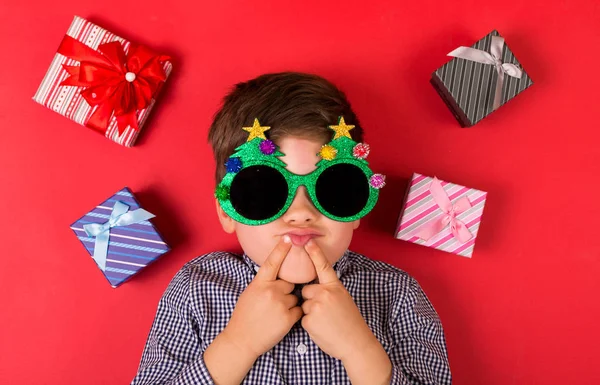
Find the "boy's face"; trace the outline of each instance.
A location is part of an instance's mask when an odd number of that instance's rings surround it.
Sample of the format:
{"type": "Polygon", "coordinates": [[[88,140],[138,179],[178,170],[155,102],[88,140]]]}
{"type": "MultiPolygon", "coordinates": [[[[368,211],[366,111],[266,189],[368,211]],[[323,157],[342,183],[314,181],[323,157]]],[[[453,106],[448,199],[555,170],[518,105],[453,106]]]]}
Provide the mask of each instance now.
{"type": "MultiPolygon", "coordinates": [[[[343,254],[349,246],[354,231],[359,225],[360,220],[349,222],[340,222],[332,220],[320,213],[312,203],[303,185],[296,192],[293,202],[287,211],[279,218],[274,221],[264,225],[250,226],[235,221],[225,214],[217,201],[217,212],[224,230],[229,233],[235,232],[239,242],[246,254],[258,265],[262,265],[279,240],[286,234],[291,237],[293,245],[282,265],[279,274],[279,278],[294,283],[305,283],[314,280],[317,276],[313,263],[304,249],[304,245],[312,238],[322,250],[331,264],[335,263],[343,254]]],[[[301,175],[308,174],[314,170],[320,158],[317,154],[324,143],[314,140],[288,136],[283,138],[278,144],[280,151],[286,155],[279,158],[284,162],[290,172],[301,175]]]]}

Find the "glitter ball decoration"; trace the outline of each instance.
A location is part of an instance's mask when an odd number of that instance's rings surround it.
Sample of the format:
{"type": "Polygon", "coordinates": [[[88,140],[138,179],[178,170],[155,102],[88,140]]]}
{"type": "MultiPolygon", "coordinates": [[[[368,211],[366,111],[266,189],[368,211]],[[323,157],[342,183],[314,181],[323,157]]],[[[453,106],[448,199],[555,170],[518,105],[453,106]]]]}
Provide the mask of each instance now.
{"type": "Polygon", "coordinates": [[[235,173],[239,172],[242,168],[242,160],[238,157],[231,157],[226,161],[225,165],[228,173],[235,173]]]}
{"type": "Polygon", "coordinates": [[[229,189],[228,187],[223,185],[218,185],[215,192],[215,197],[219,200],[227,200],[229,197],[229,189]]]}
{"type": "Polygon", "coordinates": [[[362,159],[366,159],[370,152],[370,147],[368,144],[364,143],[358,143],[353,149],[353,155],[355,158],[362,159]]]}
{"type": "Polygon", "coordinates": [[[330,145],[325,145],[323,146],[322,146],[320,151],[319,154],[323,159],[328,160],[334,160],[337,154],[337,149],[334,147],[330,145]]]}
{"type": "Polygon", "coordinates": [[[270,140],[264,140],[260,143],[259,147],[261,152],[265,155],[271,155],[275,152],[276,148],[275,143],[270,140]]]}
{"type": "Polygon", "coordinates": [[[385,175],[379,174],[373,174],[371,177],[369,182],[372,187],[376,189],[380,189],[385,186],[386,182],[385,181],[385,175]]]}

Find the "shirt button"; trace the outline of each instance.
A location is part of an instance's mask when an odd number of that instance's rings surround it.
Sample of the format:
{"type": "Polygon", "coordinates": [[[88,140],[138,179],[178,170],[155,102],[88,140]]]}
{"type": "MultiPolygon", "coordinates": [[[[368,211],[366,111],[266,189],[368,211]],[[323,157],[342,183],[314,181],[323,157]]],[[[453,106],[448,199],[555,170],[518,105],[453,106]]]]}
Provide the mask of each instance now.
{"type": "Polygon", "coordinates": [[[298,345],[296,350],[297,350],[298,353],[302,355],[306,353],[308,349],[306,345],[302,343],[298,345]]]}

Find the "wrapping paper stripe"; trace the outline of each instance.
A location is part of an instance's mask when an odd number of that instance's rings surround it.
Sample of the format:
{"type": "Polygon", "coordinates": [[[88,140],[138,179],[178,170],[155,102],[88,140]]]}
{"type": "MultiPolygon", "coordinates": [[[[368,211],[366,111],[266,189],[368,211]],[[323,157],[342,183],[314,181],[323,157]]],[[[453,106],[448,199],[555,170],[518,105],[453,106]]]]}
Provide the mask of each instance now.
{"type": "Polygon", "coordinates": [[[415,173],[412,178],[402,214],[400,218],[396,232],[396,238],[467,257],[471,257],[476,239],[487,196],[486,192],[443,181],[440,181],[452,203],[466,195],[473,207],[457,216],[467,227],[474,236],[471,240],[463,244],[454,238],[449,227],[447,227],[426,242],[415,235],[422,226],[441,215],[442,211],[433,199],[429,191],[429,187],[433,178],[415,173]]]}
{"type": "MultiPolygon", "coordinates": [[[[437,76],[473,125],[493,112],[493,103],[495,88],[498,76],[497,72],[493,66],[458,58],[454,58],[434,72],[433,76],[437,76]]],[[[534,83],[523,69],[523,76],[519,79],[506,75],[504,81],[502,106],[534,83]]],[[[489,52],[492,37],[501,35],[495,30],[471,46],[471,47],[489,52]]],[[[503,51],[502,62],[520,65],[505,41],[503,51]]]]}
{"type": "MultiPolygon", "coordinates": [[[[110,230],[110,235],[106,268],[104,275],[114,288],[118,286],[162,255],[170,249],[150,221],[145,221],[122,227],[115,227],[110,230]]],[[[105,223],[109,218],[115,202],[120,201],[130,206],[130,210],[141,208],[129,189],[125,188],[103,202],[74,223],[70,227],[76,235],[91,257],[94,252],[95,238],[87,236],[83,228],[86,223],[105,223]]]]}
{"type": "MultiPolygon", "coordinates": [[[[33,99],[48,108],[82,125],[85,124],[94,111],[80,95],[84,87],[64,86],[59,85],[68,77],[68,73],[63,69],[62,65],[79,65],[77,62],[57,53],[52,62],[33,99]]],[[[80,41],[93,49],[97,49],[99,45],[117,40],[122,43],[126,52],[129,50],[130,42],[76,15],[67,32],[68,35],[80,41]]],[[[155,103],[153,99],[148,107],[137,112],[138,123],[140,130],[136,131],[129,126],[120,136],[118,132],[116,118],[112,118],[105,136],[115,142],[127,147],[133,146],[155,103]]],[[[171,62],[164,62],[164,71],[168,77],[172,70],[171,62]]]]}

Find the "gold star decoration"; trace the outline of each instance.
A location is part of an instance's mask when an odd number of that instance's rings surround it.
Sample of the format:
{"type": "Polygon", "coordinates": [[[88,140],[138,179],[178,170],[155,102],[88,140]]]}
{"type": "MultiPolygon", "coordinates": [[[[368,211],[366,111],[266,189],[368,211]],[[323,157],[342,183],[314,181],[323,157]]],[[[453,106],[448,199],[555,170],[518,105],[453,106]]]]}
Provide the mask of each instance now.
{"type": "Polygon", "coordinates": [[[248,142],[256,138],[266,139],[264,132],[270,129],[270,127],[268,126],[260,126],[259,120],[255,117],[254,122],[252,127],[243,127],[243,131],[244,130],[250,133],[249,134],[247,141],[248,142]]]}
{"type": "Polygon", "coordinates": [[[346,125],[346,124],[343,117],[340,117],[340,119],[338,125],[330,125],[329,128],[335,131],[335,135],[333,139],[334,140],[344,136],[349,138],[352,139],[351,134],[350,136],[349,131],[355,127],[355,125],[346,125]]]}

